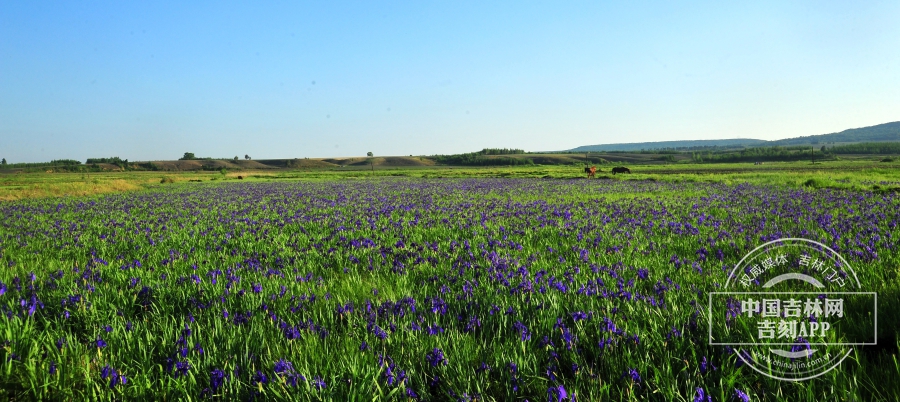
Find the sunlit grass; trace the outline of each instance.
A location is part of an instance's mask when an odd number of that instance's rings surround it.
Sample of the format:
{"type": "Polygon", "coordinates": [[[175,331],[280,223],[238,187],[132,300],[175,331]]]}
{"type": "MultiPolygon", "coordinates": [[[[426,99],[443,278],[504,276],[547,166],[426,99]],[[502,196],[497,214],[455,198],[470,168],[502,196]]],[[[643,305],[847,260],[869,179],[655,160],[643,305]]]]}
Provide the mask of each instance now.
{"type": "MultiPolygon", "coordinates": [[[[430,179],[367,176],[307,177],[222,178],[220,174],[174,175],[181,181],[161,185],[161,175],[133,174],[132,180],[145,180],[146,190],[100,196],[48,198],[4,203],[0,228],[0,280],[6,287],[0,333],[0,381],[6,397],[45,399],[183,399],[217,395],[223,399],[248,398],[319,400],[407,399],[407,388],[432,400],[478,395],[478,400],[546,399],[549,387],[560,384],[581,400],[691,400],[698,386],[727,401],[736,388],[752,394],[754,400],[820,400],[834,395],[853,400],[893,400],[900,394],[896,326],[900,255],[890,239],[899,235],[896,196],[781,185],[733,185],[688,180],[696,174],[634,174],[594,180],[566,176],[569,170],[542,167],[510,172],[561,175],[545,179],[430,179]],[[881,349],[862,348],[838,370],[812,382],[790,383],[773,380],[736,365],[734,355],[706,344],[706,310],[695,305],[725,280],[723,269],[776,230],[832,238],[812,217],[831,213],[837,222],[855,222],[849,227],[839,226],[842,247],[858,251],[855,240],[876,241],[877,260],[854,260],[866,288],[880,293],[881,349]],[[681,286],[665,291],[665,309],[619,295],[621,288],[648,296],[668,278],[681,286]],[[306,379],[293,388],[272,366],[284,358],[306,379]],[[390,356],[407,379],[388,384],[380,354],[390,356]],[[127,375],[128,384],[111,386],[101,373],[106,364],[127,375]],[[597,278],[611,297],[585,296],[578,289],[597,278]],[[43,306],[28,314],[30,273],[43,306]],[[424,357],[436,347],[444,352],[448,363],[432,367],[424,357]],[[698,260],[700,246],[723,250],[723,259],[698,260]],[[210,391],[212,370],[224,370],[230,377],[214,392],[210,391]],[[572,351],[566,347],[557,318],[578,338],[572,351]],[[285,337],[280,321],[303,326],[295,340],[285,337]],[[184,377],[168,367],[171,358],[191,365],[184,377]],[[617,335],[606,331],[602,318],[607,316],[625,333],[617,335]],[[679,233],[667,223],[692,224],[697,234],[679,233]],[[440,297],[447,303],[447,314],[433,312],[432,299],[440,297]],[[703,374],[697,365],[705,356],[719,368],[703,374]],[[186,324],[191,329],[184,358],[178,352],[186,324]],[[384,307],[410,297],[417,309],[384,307]],[[531,334],[525,341],[513,327],[520,320],[531,334]],[[644,378],[639,384],[622,376],[633,368],[644,378]],[[572,321],[573,312],[593,312],[592,320],[572,321]],[[317,391],[311,380],[319,375],[329,386],[317,391]],[[616,344],[602,349],[597,342],[611,336],[616,344]],[[375,323],[388,335],[381,340],[369,325],[375,323]],[[635,272],[647,268],[650,278],[640,281],[635,272]],[[432,324],[441,328],[434,336],[423,333],[432,324]],[[61,304],[74,294],[82,296],[76,303],[61,304]],[[673,254],[686,262],[678,267],[670,261],[673,254]],[[144,285],[153,291],[148,299],[140,295],[144,285]],[[667,338],[674,327],[684,335],[667,338]],[[338,313],[349,302],[354,312],[338,313]],[[252,313],[246,324],[234,319],[252,313]],[[529,291],[510,290],[529,283],[529,291]],[[771,226],[757,227],[764,216],[771,226]],[[258,370],[269,382],[255,380],[258,370]],[[98,336],[109,345],[98,349],[98,336]],[[699,213],[712,217],[700,224],[699,213]],[[492,370],[478,371],[482,362],[492,370]]],[[[469,172],[504,173],[503,169],[474,169],[469,172]]]]}

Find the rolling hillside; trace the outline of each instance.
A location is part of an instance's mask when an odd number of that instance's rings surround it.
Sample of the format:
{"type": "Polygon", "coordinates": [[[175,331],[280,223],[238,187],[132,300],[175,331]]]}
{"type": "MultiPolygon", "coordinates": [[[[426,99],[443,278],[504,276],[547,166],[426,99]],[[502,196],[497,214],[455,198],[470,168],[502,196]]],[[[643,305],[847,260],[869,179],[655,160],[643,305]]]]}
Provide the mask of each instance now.
{"type": "Polygon", "coordinates": [[[804,136],[773,141],[769,141],[764,145],[773,146],[804,145],[812,145],[830,143],[847,143],[870,142],[896,142],[900,141],[900,121],[868,127],[849,129],[836,133],[808,136],[804,136]]]}
{"type": "Polygon", "coordinates": [[[602,152],[617,151],[622,152],[648,150],[669,149],[697,148],[706,147],[737,147],[761,145],[768,141],[753,139],[724,139],[722,140],[694,140],[672,141],[648,142],[636,143],[606,144],[582,146],[569,150],[571,152],[602,152]]]}
{"type": "Polygon", "coordinates": [[[700,149],[713,147],[724,148],[736,148],[766,146],[785,146],[831,144],[841,144],[867,142],[900,142],[900,121],[866,127],[850,129],[835,133],[796,137],[772,141],[749,139],[699,140],[669,141],[635,143],[605,144],[581,146],[568,151],[571,152],[594,152],[656,150],[669,149],[673,148],[683,150],[700,149]]]}

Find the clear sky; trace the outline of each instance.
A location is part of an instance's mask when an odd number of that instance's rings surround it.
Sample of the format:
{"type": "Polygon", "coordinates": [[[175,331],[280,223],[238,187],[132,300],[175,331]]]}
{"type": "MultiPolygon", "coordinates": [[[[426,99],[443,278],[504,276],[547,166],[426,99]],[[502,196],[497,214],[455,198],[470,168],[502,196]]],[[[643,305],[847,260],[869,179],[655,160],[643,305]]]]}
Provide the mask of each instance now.
{"type": "Polygon", "coordinates": [[[376,155],[424,155],[475,151],[485,147],[515,147],[533,151],[566,149],[589,144],[691,139],[744,138],[773,139],[826,133],[900,120],[900,2],[795,1],[709,2],[686,5],[669,2],[405,2],[243,2],[155,1],[75,2],[5,1],[0,4],[0,155],[13,163],[114,156],[135,160],[174,160],[188,150],[198,156],[274,158],[376,155]]]}

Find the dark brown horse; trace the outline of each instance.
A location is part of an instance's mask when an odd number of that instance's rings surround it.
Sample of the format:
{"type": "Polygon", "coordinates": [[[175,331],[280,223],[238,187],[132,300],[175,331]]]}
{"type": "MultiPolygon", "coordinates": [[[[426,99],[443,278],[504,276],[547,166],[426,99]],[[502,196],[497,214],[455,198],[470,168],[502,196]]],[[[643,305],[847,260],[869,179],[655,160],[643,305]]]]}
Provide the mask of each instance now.
{"type": "Polygon", "coordinates": [[[612,170],[613,174],[620,173],[631,173],[630,169],[629,169],[625,167],[614,167],[612,170]]]}
{"type": "Polygon", "coordinates": [[[586,173],[588,178],[595,177],[595,174],[597,170],[596,166],[592,166],[590,167],[586,167],[584,168],[584,172],[586,173]]]}

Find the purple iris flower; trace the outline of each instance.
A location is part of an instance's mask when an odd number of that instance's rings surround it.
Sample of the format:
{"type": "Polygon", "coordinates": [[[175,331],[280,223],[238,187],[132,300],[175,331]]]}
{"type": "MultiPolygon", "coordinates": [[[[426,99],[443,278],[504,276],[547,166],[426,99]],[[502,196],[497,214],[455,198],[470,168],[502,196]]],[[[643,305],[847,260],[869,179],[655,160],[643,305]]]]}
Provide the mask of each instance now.
{"type": "Polygon", "coordinates": [[[640,383],[641,379],[640,375],[636,369],[632,368],[631,368],[626,371],[625,377],[626,376],[630,377],[632,381],[636,383],[640,383]]]}
{"type": "Polygon", "coordinates": [[[316,389],[320,391],[320,390],[324,389],[328,386],[320,376],[316,375],[313,380],[313,384],[316,389]]]}
{"type": "Polygon", "coordinates": [[[210,376],[210,386],[213,392],[216,392],[223,384],[226,379],[226,375],[225,372],[218,368],[212,370],[210,376]]]}
{"type": "Polygon", "coordinates": [[[562,385],[555,385],[557,386],[552,386],[547,390],[549,400],[552,402],[554,401],[559,402],[563,401],[565,399],[569,399],[566,391],[562,385]]]}
{"type": "Polygon", "coordinates": [[[253,378],[253,382],[256,383],[261,384],[265,384],[269,382],[268,377],[262,372],[258,370],[257,370],[253,378]]]}
{"type": "Polygon", "coordinates": [[[190,368],[190,363],[186,361],[180,361],[176,363],[175,362],[175,366],[176,374],[175,373],[176,378],[187,374],[190,368]]]}
{"type": "Polygon", "coordinates": [[[440,365],[446,365],[447,361],[442,350],[438,348],[434,348],[433,350],[426,355],[426,361],[433,367],[440,365]]]}
{"type": "Polygon", "coordinates": [[[694,397],[693,402],[712,402],[712,398],[709,394],[705,393],[707,392],[702,388],[697,387],[696,390],[695,399],[694,397]]]}

